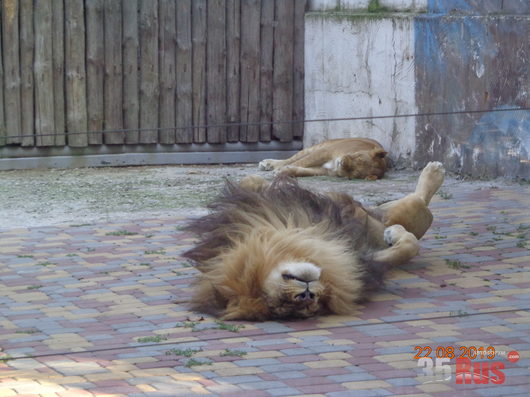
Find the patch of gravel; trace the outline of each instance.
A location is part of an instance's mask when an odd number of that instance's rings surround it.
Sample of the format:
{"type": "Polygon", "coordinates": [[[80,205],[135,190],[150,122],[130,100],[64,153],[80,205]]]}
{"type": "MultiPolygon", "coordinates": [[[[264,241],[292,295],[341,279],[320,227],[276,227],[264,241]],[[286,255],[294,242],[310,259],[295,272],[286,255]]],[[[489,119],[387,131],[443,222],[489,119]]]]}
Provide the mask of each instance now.
{"type": "MultiPolygon", "coordinates": [[[[32,170],[0,172],[0,228],[6,229],[64,224],[75,225],[91,223],[200,214],[205,212],[205,204],[215,196],[226,178],[238,180],[249,174],[259,174],[270,180],[273,173],[258,171],[256,164],[222,166],[151,166],[141,167],[32,170]]],[[[341,191],[351,194],[365,205],[373,205],[401,197],[414,189],[419,172],[407,170],[396,171],[390,170],[382,181],[350,181],[338,178],[322,177],[299,178],[303,186],[322,191],[341,191]]],[[[466,181],[473,189],[510,184],[509,180],[466,181]]],[[[464,183],[453,176],[448,176],[441,191],[449,196],[452,189],[464,183]]]]}

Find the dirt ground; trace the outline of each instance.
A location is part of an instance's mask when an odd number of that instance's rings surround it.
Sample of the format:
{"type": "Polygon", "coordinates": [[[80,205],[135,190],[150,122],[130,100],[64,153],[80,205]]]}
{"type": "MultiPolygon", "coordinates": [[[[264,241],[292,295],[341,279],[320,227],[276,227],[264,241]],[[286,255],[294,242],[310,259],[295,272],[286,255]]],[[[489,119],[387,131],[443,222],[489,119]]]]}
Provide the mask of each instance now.
{"type": "MultiPolygon", "coordinates": [[[[226,178],[238,180],[248,174],[258,174],[270,179],[273,175],[269,172],[258,171],[256,164],[240,164],[227,166],[151,166],[141,167],[33,170],[0,172],[0,228],[5,229],[63,224],[82,224],[111,221],[123,219],[156,218],[175,215],[204,213],[204,205],[214,197],[226,178]]],[[[353,195],[356,199],[369,206],[401,197],[414,189],[419,171],[405,170],[390,170],[382,181],[352,181],[327,177],[300,178],[302,185],[321,191],[342,191],[353,195]]],[[[447,175],[444,185],[438,194],[445,198],[451,197],[452,186],[465,183],[473,190],[515,183],[507,180],[476,181],[464,180],[454,175],[447,175]]]]}

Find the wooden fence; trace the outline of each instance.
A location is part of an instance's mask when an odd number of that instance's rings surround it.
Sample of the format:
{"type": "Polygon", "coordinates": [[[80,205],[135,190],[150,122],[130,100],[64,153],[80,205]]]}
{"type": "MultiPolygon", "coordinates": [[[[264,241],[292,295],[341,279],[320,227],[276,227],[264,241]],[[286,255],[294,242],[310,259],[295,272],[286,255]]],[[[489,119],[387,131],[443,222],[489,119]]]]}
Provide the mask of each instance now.
{"type": "Polygon", "coordinates": [[[303,125],[273,122],[303,119],[304,34],[303,27],[306,0],[1,0],[0,101],[0,145],[85,147],[89,145],[204,143],[290,141],[303,135],[303,125]],[[246,126],[239,123],[259,123],[246,126]]]}

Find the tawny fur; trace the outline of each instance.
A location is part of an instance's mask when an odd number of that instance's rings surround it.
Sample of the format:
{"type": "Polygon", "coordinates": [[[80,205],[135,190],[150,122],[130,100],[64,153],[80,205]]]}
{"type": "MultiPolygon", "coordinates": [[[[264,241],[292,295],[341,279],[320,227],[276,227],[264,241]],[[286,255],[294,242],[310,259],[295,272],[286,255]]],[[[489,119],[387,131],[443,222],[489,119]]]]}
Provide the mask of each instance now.
{"type": "Polygon", "coordinates": [[[297,177],[326,175],[342,177],[350,179],[379,179],[383,177],[389,165],[387,153],[377,141],[367,138],[344,138],[328,140],[305,149],[285,160],[279,160],[267,159],[260,162],[258,167],[262,170],[272,170],[287,175],[297,177]]]}
{"type": "Polygon", "coordinates": [[[373,210],[367,209],[344,193],[318,194],[302,188],[291,177],[279,176],[270,184],[258,176],[247,177],[239,185],[227,181],[224,191],[210,206],[211,213],[190,223],[189,229],[199,235],[198,244],[184,255],[194,261],[201,272],[197,280],[192,301],[195,309],[227,319],[262,320],[293,317],[303,318],[326,313],[347,314],[355,310],[355,303],[365,299],[382,284],[385,272],[392,266],[404,263],[416,255],[419,249],[418,240],[428,229],[433,219],[426,205],[443,181],[444,171],[441,163],[427,164],[421,175],[415,192],[405,198],[385,204],[373,210]]]}
{"type": "MultiPolygon", "coordinates": [[[[279,178],[270,186],[227,183],[224,194],[214,203],[211,214],[194,222],[189,229],[201,234],[201,242],[185,255],[196,261],[198,269],[202,271],[197,283],[193,302],[196,309],[218,315],[226,319],[241,319],[264,320],[269,318],[306,317],[322,313],[350,313],[354,308],[352,303],[365,298],[364,294],[375,284],[381,283],[386,264],[370,262],[371,249],[363,231],[366,227],[366,217],[358,217],[354,208],[362,209],[361,205],[346,195],[342,196],[340,204],[328,196],[313,193],[299,187],[295,181],[287,178],[279,178]],[[323,290],[312,305],[302,304],[290,304],[289,299],[280,300],[271,298],[279,294],[265,290],[265,281],[276,266],[289,261],[302,261],[312,263],[321,269],[320,284],[323,290]]],[[[288,293],[289,285],[280,286],[288,293]]]]}

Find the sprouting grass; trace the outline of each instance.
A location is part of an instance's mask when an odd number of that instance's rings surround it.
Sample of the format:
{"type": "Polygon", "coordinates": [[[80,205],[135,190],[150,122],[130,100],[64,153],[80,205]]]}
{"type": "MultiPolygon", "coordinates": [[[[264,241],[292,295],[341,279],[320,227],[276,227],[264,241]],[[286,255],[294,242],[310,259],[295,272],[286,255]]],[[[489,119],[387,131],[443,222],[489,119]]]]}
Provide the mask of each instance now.
{"type": "Polygon", "coordinates": [[[238,332],[245,327],[243,324],[238,324],[232,325],[234,324],[228,324],[220,320],[217,320],[215,321],[218,326],[218,329],[223,330],[225,330],[236,333],[238,332]]]}
{"type": "Polygon", "coordinates": [[[31,285],[33,286],[28,286],[27,289],[30,290],[39,289],[43,287],[43,285],[31,285]]]}
{"type": "Polygon", "coordinates": [[[193,331],[196,331],[195,326],[199,324],[198,322],[192,321],[183,321],[185,322],[180,322],[175,325],[176,328],[192,328],[193,331]]]}
{"type": "Polygon", "coordinates": [[[167,340],[169,338],[165,335],[156,335],[152,336],[140,337],[137,339],[137,342],[142,343],[159,343],[159,342],[167,340]]]}
{"type": "Polygon", "coordinates": [[[480,234],[477,232],[471,231],[469,234],[469,235],[474,236],[476,236],[480,234]]]}
{"type": "Polygon", "coordinates": [[[182,350],[183,349],[178,349],[174,348],[169,350],[164,354],[169,355],[174,355],[186,357],[190,357],[194,354],[199,352],[203,350],[199,349],[192,349],[190,348],[182,350]]]}
{"type": "Polygon", "coordinates": [[[39,330],[35,329],[30,329],[26,330],[18,330],[14,332],[17,334],[28,334],[28,335],[32,334],[39,333],[39,330]]]}
{"type": "Polygon", "coordinates": [[[448,193],[444,191],[439,191],[438,194],[442,199],[447,200],[454,198],[452,193],[448,193]]]}
{"type": "Polygon", "coordinates": [[[189,359],[191,360],[188,360],[185,366],[188,368],[190,368],[194,366],[206,365],[210,365],[213,363],[210,361],[200,361],[193,358],[189,359]]]}
{"type": "Polygon", "coordinates": [[[31,255],[25,254],[21,254],[16,256],[19,258],[32,258],[35,256],[31,255]]]}
{"type": "Polygon", "coordinates": [[[44,262],[37,263],[38,266],[45,266],[43,267],[49,266],[54,264],[48,261],[46,261],[44,262]]]}
{"type": "Polygon", "coordinates": [[[463,264],[461,261],[455,260],[445,259],[446,264],[451,268],[455,269],[470,268],[470,266],[468,265],[463,264]]]}
{"type": "Polygon", "coordinates": [[[448,236],[439,235],[435,235],[434,238],[437,239],[446,239],[447,237],[448,236]]]}
{"type": "Polygon", "coordinates": [[[220,356],[223,357],[230,356],[241,357],[247,354],[247,352],[239,350],[237,350],[225,349],[225,351],[220,353],[220,356]]]}
{"type": "Polygon", "coordinates": [[[109,232],[104,235],[109,236],[128,236],[137,235],[138,233],[125,230],[116,230],[118,231],[110,232],[109,232]]]}
{"type": "Polygon", "coordinates": [[[469,315],[469,313],[460,309],[459,310],[455,312],[451,311],[449,312],[449,316],[454,317],[464,317],[469,315]]]}
{"type": "Polygon", "coordinates": [[[0,363],[7,363],[8,361],[14,359],[11,356],[7,355],[0,357],[0,363]]]}
{"type": "Polygon", "coordinates": [[[159,249],[161,250],[146,250],[145,249],[144,254],[149,255],[163,255],[167,252],[163,249],[159,249]]]}

